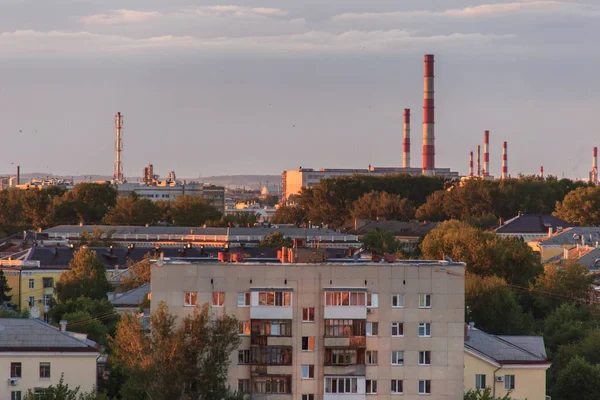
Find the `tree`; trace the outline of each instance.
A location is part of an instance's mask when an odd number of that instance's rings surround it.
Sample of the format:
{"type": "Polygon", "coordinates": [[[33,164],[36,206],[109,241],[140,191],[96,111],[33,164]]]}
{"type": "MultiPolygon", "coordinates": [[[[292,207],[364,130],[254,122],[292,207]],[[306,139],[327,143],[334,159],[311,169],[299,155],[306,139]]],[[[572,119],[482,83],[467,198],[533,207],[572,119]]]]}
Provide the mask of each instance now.
{"type": "Polygon", "coordinates": [[[53,223],[53,199],[46,189],[33,189],[26,191],[22,199],[23,205],[23,212],[26,217],[28,223],[29,223],[35,228],[45,228],[53,223]]]}
{"type": "Polygon", "coordinates": [[[118,192],[113,186],[108,183],[80,183],[74,186],[73,190],[65,193],[63,199],[71,202],[71,205],[75,210],[81,223],[92,224],[100,223],[110,208],[115,206],[117,199],[118,192]]]}
{"type": "Polygon", "coordinates": [[[556,211],[552,214],[568,222],[581,224],[583,226],[595,226],[600,225],[600,186],[592,186],[590,187],[581,187],[574,190],[567,194],[562,201],[557,201],[556,206],[556,211]]]}
{"type": "Polygon", "coordinates": [[[123,278],[122,287],[125,291],[134,289],[143,285],[150,282],[151,272],[150,258],[150,253],[148,253],[139,261],[135,262],[131,259],[127,260],[128,270],[128,274],[123,278]]]}
{"type": "MultiPolygon", "coordinates": [[[[94,317],[98,317],[98,321],[105,326],[107,332],[113,332],[119,319],[119,315],[115,310],[114,306],[108,299],[92,299],[84,297],[80,297],[74,300],[68,300],[64,302],[59,302],[51,305],[49,313],[49,318],[52,323],[57,324],[62,320],[66,319],[68,322],[68,328],[78,332],[86,333],[85,329],[88,329],[88,327],[84,327],[77,331],[77,325],[73,326],[70,315],[79,312],[85,313],[94,317]]],[[[90,326],[89,330],[98,329],[90,326]]]]}
{"type": "Polygon", "coordinates": [[[4,305],[4,303],[8,303],[12,300],[12,295],[8,295],[12,289],[8,286],[8,281],[3,270],[1,268],[0,270],[0,306],[4,305]]]}
{"type": "Polygon", "coordinates": [[[81,233],[79,239],[79,243],[82,247],[85,245],[93,247],[106,247],[114,244],[113,241],[113,236],[116,231],[115,229],[100,228],[95,225],[91,233],[85,231],[81,233]]]}
{"type": "Polygon", "coordinates": [[[600,365],[593,365],[581,357],[577,356],[572,359],[565,368],[558,373],[556,383],[551,392],[553,398],[557,398],[563,400],[596,400],[600,391],[600,365]]]}
{"type": "MultiPolygon", "coordinates": [[[[63,314],[62,318],[68,322],[68,330],[72,332],[84,333],[88,335],[88,338],[98,343],[106,344],[107,338],[108,328],[101,322],[92,315],[84,311],[77,311],[69,313],[63,314]]],[[[102,317],[106,316],[110,317],[110,315],[103,315],[102,317]]]]}
{"type": "Polygon", "coordinates": [[[548,378],[551,387],[555,376],[556,378],[556,385],[559,385],[560,376],[563,371],[567,369],[570,362],[575,358],[580,357],[593,365],[600,364],[600,329],[595,329],[590,331],[583,340],[569,344],[560,345],[557,352],[552,362],[552,366],[549,371],[548,378]]]}
{"type": "Polygon", "coordinates": [[[384,192],[380,192],[372,191],[360,197],[354,202],[351,213],[354,218],[375,220],[381,217],[390,220],[408,221],[414,218],[415,214],[415,208],[412,202],[397,195],[384,192]]]}
{"type": "Polygon", "coordinates": [[[369,249],[375,252],[380,255],[389,254],[395,254],[400,250],[402,246],[400,242],[396,240],[392,233],[388,231],[376,229],[363,235],[361,238],[362,243],[369,249]]]}
{"type": "Polygon", "coordinates": [[[496,397],[492,395],[492,391],[490,387],[487,387],[483,390],[478,389],[476,390],[470,390],[465,392],[463,400],[511,400],[509,393],[502,397],[496,397]]]}
{"type": "Polygon", "coordinates": [[[278,207],[270,222],[274,224],[292,224],[296,226],[300,226],[307,223],[308,221],[307,215],[305,210],[298,206],[284,206],[286,205],[278,207]]]}
{"type": "Polygon", "coordinates": [[[264,239],[259,242],[259,247],[268,248],[273,248],[271,249],[286,247],[292,247],[293,243],[292,239],[284,236],[283,232],[276,231],[265,236],[264,239]]]}
{"type": "Polygon", "coordinates": [[[155,224],[160,218],[160,210],[152,201],[146,198],[141,198],[136,194],[134,193],[128,197],[118,198],[115,206],[110,209],[104,217],[105,224],[113,225],[136,225],[155,224]]]}
{"type": "Polygon", "coordinates": [[[549,359],[552,360],[559,346],[574,343],[583,340],[588,333],[600,326],[597,309],[589,307],[591,306],[572,303],[563,303],[544,319],[542,327],[542,331],[549,359]]]}
{"type": "Polygon", "coordinates": [[[73,259],[69,265],[70,269],[62,273],[59,280],[56,285],[57,298],[59,302],[73,301],[81,297],[86,297],[92,299],[105,299],[108,292],[113,289],[107,279],[105,266],[96,256],[96,252],[92,251],[87,248],[81,248],[74,253],[73,259]]]}
{"type": "Polygon", "coordinates": [[[171,212],[174,224],[180,226],[200,226],[209,220],[217,220],[221,218],[222,214],[208,202],[208,201],[197,196],[182,195],[176,198],[171,204],[171,212]]]}
{"type": "Polygon", "coordinates": [[[522,309],[513,290],[507,286],[503,279],[496,277],[480,277],[469,273],[465,278],[465,303],[467,307],[467,313],[466,320],[473,321],[478,328],[489,333],[501,335],[517,335],[530,334],[532,330],[533,318],[522,309]]]}
{"type": "Polygon", "coordinates": [[[169,314],[166,305],[161,302],[151,317],[151,328],[149,334],[144,331],[135,316],[126,313],[119,324],[116,335],[111,340],[111,346],[116,362],[122,367],[127,379],[121,391],[124,399],[141,399],[164,400],[172,398],[191,398],[204,400],[236,398],[226,385],[230,354],[239,346],[237,319],[227,315],[222,315],[213,323],[210,318],[208,305],[195,309],[192,315],[185,318],[182,324],[176,324],[176,317],[169,314]]]}
{"type": "Polygon", "coordinates": [[[68,384],[64,384],[64,374],[62,374],[58,384],[55,386],[52,385],[44,389],[43,394],[35,394],[32,390],[28,390],[23,400],[99,400],[105,397],[96,394],[94,389],[88,393],[80,392],[80,388],[79,386],[74,389],[70,389],[68,384]]]}

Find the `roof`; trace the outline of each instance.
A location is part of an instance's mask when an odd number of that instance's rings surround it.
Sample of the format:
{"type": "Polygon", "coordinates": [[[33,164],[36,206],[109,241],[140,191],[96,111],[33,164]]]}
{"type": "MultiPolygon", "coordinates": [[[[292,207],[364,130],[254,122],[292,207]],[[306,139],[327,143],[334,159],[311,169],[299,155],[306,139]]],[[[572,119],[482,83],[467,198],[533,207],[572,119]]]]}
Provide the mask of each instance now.
{"type": "Polygon", "coordinates": [[[427,222],[425,223],[413,221],[408,222],[404,221],[386,220],[381,221],[371,221],[359,228],[357,232],[361,235],[375,230],[390,231],[395,236],[409,236],[420,237],[424,236],[432,230],[437,227],[438,224],[434,222],[427,222]]]}
{"type": "Polygon", "coordinates": [[[581,227],[573,226],[556,233],[549,237],[543,238],[539,241],[539,246],[559,246],[571,244],[574,245],[578,243],[584,245],[595,245],[596,241],[600,241],[600,227],[581,227]]]}
{"type": "Polygon", "coordinates": [[[0,352],[17,351],[49,351],[72,352],[99,352],[94,346],[95,342],[79,339],[72,336],[66,332],[62,332],[57,328],[37,319],[7,318],[0,318],[0,352]]]}
{"type": "Polygon", "coordinates": [[[543,337],[539,336],[502,336],[492,335],[475,328],[469,328],[467,336],[465,340],[465,349],[471,349],[492,359],[500,364],[547,364],[548,362],[543,337]]]}
{"type": "Polygon", "coordinates": [[[151,284],[147,283],[139,287],[123,293],[117,295],[111,302],[113,304],[117,307],[130,306],[136,306],[144,302],[147,296],[150,292],[150,285],[151,284]]]}
{"type": "Polygon", "coordinates": [[[548,214],[522,214],[506,221],[503,225],[496,229],[496,233],[503,234],[533,234],[537,233],[542,234],[547,234],[550,227],[555,233],[560,228],[566,228],[574,226],[567,222],[548,214]]]}

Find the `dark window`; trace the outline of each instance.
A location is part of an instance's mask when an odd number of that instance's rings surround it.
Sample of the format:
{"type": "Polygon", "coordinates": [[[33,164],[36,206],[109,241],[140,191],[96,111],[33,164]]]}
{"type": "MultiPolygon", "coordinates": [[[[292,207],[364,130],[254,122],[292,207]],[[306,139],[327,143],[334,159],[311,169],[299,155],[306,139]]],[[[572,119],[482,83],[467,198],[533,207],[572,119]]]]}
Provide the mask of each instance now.
{"type": "Polygon", "coordinates": [[[21,378],[22,376],[22,364],[19,362],[13,362],[12,364],[11,362],[10,370],[11,378],[21,378]]]}
{"type": "Polygon", "coordinates": [[[40,378],[49,378],[51,377],[50,372],[51,367],[49,362],[41,362],[40,365],[40,378]]]}
{"type": "Polygon", "coordinates": [[[254,365],[292,365],[292,347],[268,346],[264,347],[252,347],[250,350],[250,363],[254,365]]]}
{"type": "Polygon", "coordinates": [[[362,336],[366,336],[366,323],[364,320],[360,320],[330,319],[325,319],[325,337],[339,337],[362,336]]]}

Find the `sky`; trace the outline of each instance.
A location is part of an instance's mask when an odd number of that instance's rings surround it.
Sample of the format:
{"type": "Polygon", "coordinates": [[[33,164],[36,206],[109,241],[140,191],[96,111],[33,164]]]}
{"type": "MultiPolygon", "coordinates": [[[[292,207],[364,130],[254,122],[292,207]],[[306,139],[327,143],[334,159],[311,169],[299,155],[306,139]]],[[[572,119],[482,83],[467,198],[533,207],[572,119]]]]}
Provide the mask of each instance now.
{"type": "Polygon", "coordinates": [[[112,175],[114,155],[114,114],[119,110],[124,115],[124,176],[138,177],[149,162],[163,178],[173,169],[181,177],[239,174],[279,174],[284,170],[299,168],[364,168],[372,166],[402,166],[402,109],[412,109],[412,166],[421,166],[423,83],[423,54],[435,53],[436,143],[436,167],[448,167],[467,174],[469,152],[482,143],[484,130],[490,130],[491,174],[500,175],[502,141],[508,141],[508,172],[534,174],[542,164],[546,173],[564,177],[586,176],[591,166],[592,146],[600,144],[597,115],[600,111],[600,81],[599,76],[600,0],[575,1],[355,0],[250,0],[240,1],[168,0],[1,0],[0,9],[0,173],[10,173],[18,163],[23,171],[72,175],[95,174],[112,175]]]}

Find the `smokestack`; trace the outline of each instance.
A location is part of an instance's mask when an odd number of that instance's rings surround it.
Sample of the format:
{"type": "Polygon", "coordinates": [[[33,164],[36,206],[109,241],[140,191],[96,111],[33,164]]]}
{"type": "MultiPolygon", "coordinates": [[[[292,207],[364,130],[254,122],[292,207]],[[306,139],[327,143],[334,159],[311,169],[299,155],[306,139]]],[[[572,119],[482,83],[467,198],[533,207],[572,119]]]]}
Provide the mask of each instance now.
{"type": "Polygon", "coordinates": [[[501,179],[503,180],[507,178],[508,176],[507,156],[507,142],[505,141],[503,142],[502,161],[502,168],[501,179]]]}
{"type": "Polygon", "coordinates": [[[19,165],[17,166],[16,179],[17,185],[20,185],[20,167],[19,165]]]}
{"type": "Polygon", "coordinates": [[[598,170],[597,165],[598,153],[598,149],[597,147],[593,147],[592,169],[590,173],[590,182],[593,184],[597,185],[598,183],[598,170]]]}
{"type": "Polygon", "coordinates": [[[115,159],[113,179],[118,182],[124,182],[123,170],[122,163],[122,136],[121,129],[123,125],[122,115],[119,111],[115,117],[115,159]]]}
{"type": "Polygon", "coordinates": [[[469,168],[469,176],[472,178],[474,174],[474,168],[473,155],[473,151],[470,151],[469,168]]]}
{"type": "Polygon", "coordinates": [[[479,145],[477,145],[477,156],[476,160],[477,164],[477,177],[480,177],[481,175],[481,163],[480,159],[481,153],[481,146],[479,145]]]}
{"type": "Polygon", "coordinates": [[[423,130],[422,172],[426,175],[433,175],[435,171],[435,157],[434,112],[434,55],[429,54],[424,57],[424,107],[423,130]]]}
{"type": "Polygon", "coordinates": [[[404,128],[403,151],[403,168],[410,168],[410,109],[404,109],[404,128]]]}
{"type": "Polygon", "coordinates": [[[485,177],[489,176],[489,131],[486,130],[484,133],[484,164],[483,171],[485,177]]]}
{"type": "Polygon", "coordinates": [[[543,178],[544,176],[544,168],[542,165],[540,168],[540,178],[543,178]]]}

